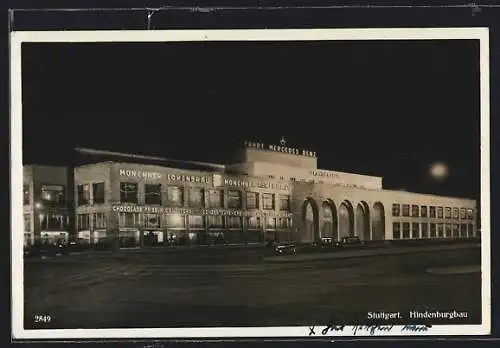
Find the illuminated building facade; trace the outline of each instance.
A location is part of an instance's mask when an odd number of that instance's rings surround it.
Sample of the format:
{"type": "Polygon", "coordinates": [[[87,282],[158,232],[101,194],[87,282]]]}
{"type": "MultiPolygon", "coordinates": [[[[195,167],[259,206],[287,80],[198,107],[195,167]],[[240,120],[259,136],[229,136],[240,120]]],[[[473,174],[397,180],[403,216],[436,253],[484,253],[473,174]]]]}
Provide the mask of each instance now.
{"type": "Polygon", "coordinates": [[[149,246],[263,243],[270,240],[310,243],[356,235],[365,241],[376,241],[406,239],[466,238],[477,237],[476,216],[476,204],[473,200],[382,189],[382,177],[377,177],[318,169],[316,152],[286,147],[284,141],[278,146],[247,141],[229,165],[204,165],[203,169],[188,168],[182,163],[159,159],[146,163],[137,156],[108,156],[108,159],[74,167],[69,177],[66,168],[43,169],[39,175],[28,175],[37,166],[25,166],[25,240],[74,236],[94,243],[104,238],[118,238],[121,247],[149,246]],[[54,194],[58,197],[59,207],[49,209],[47,203],[53,205],[54,194]],[[42,215],[50,213],[58,217],[51,217],[46,221],[42,215]]]}

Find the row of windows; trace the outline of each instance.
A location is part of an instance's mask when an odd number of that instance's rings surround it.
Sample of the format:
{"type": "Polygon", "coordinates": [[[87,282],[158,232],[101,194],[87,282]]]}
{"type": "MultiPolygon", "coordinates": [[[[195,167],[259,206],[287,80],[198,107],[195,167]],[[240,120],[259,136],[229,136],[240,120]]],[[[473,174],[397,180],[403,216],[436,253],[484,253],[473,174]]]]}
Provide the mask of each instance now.
{"type": "MultiPolygon", "coordinates": [[[[66,202],[66,189],[64,185],[42,185],[40,189],[40,197],[41,203],[47,206],[63,206],[66,202]]],[[[30,205],[30,185],[23,185],[23,205],[30,205]]]]}
{"type": "MultiPolygon", "coordinates": [[[[108,223],[107,218],[105,213],[93,213],[92,216],[93,222],[92,220],[93,229],[104,229],[106,228],[108,223]]],[[[76,227],[78,231],[83,230],[88,230],[90,227],[90,214],[78,214],[76,220],[76,227]]]]}
{"type": "Polygon", "coordinates": [[[104,182],[98,182],[100,183],[84,184],[77,185],[77,205],[87,205],[92,202],[94,204],[101,204],[105,202],[105,187],[104,182]]]}
{"type": "MultiPolygon", "coordinates": [[[[162,197],[162,184],[146,184],[144,202],[149,205],[161,205],[165,202],[169,206],[184,206],[184,188],[175,186],[167,186],[165,197],[162,197]]],[[[224,191],[216,189],[206,190],[202,188],[187,188],[187,195],[188,205],[192,207],[224,208],[224,191]]],[[[260,204],[264,210],[275,210],[276,206],[276,195],[271,193],[266,193],[246,192],[246,209],[260,209],[260,204]],[[259,200],[261,194],[262,202],[259,200]]],[[[123,203],[138,203],[138,183],[120,182],[120,201],[123,203]]],[[[227,190],[227,208],[242,209],[243,192],[239,190],[227,190]]],[[[278,195],[279,207],[280,211],[290,211],[290,199],[289,195],[278,195]]]]}
{"type": "Polygon", "coordinates": [[[69,217],[67,215],[61,214],[40,214],[39,216],[40,222],[40,226],[41,230],[64,230],[68,228],[69,221],[69,217]]]}
{"type": "MultiPolygon", "coordinates": [[[[243,218],[238,216],[212,216],[190,215],[186,217],[178,214],[167,214],[162,222],[160,214],[122,213],[118,213],[118,222],[120,226],[155,228],[160,228],[164,227],[169,228],[186,229],[188,225],[190,229],[219,228],[239,229],[243,228],[243,218]]],[[[263,227],[267,229],[289,229],[292,225],[292,218],[276,218],[246,217],[245,220],[247,228],[252,229],[259,229],[263,227]]],[[[77,225],[77,230],[88,230],[90,226],[89,222],[90,214],[78,214],[76,223],[77,225]]],[[[101,228],[105,228],[107,221],[105,215],[101,213],[94,213],[93,229],[101,228]]]]}
{"type": "Polygon", "coordinates": [[[473,209],[469,208],[454,208],[448,207],[424,206],[404,204],[393,204],[392,209],[392,216],[399,217],[397,216],[410,217],[421,217],[453,219],[456,220],[474,220],[474,214],[473,209]]]}
{"type": "Polygon", "coordinates": [[[460,237],[469,237],[474,235],[474,224],[442,223],[425,223],[393,222],[393,239],[426,238],[460,237]]]}

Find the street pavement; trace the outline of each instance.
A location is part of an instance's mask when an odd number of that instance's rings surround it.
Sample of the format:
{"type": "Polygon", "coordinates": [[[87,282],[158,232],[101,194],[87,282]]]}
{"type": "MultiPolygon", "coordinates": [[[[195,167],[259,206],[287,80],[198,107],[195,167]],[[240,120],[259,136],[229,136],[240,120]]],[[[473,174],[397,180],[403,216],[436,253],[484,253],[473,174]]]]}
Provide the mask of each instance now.
{"type": "MultiPolygon", "coordinates": [[[[366,324],[368,311],[400,311],[404,315],[411,310],[454,310],[467,311],[470,315],[463,323],[479,323],[481,312],[481,273],[475,272],[434,274],[428,270],[455,267],[477,267],[480,263],[480,249],[476,247],[462,247],[431,252],[422,251],[368,256],[360,252],[350,257],[288,263],[263,262],[264,250],[256,248],[215,250],[136,253],[132,251],[61,256],[52,259],[26,262],[25,267],[25,328],[116,328],[222,326],[272,326],[309,325],[313,323],[335,321],[345,323],[366,324]],[[33,323],[33,315],[51,315],[51,323],[33,323]]],[[[448,324],[458,324],[462,318],[448,324]]]]}

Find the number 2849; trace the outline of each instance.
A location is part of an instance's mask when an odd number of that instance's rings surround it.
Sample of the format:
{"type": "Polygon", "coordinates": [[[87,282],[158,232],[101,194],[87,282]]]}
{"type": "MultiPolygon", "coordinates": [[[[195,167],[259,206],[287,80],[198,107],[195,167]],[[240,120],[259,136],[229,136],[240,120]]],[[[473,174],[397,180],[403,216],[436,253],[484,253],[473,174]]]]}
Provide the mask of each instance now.
{"type": "Polygon", "coordinates": [[[34,322],[37,323],[50,323],[52,319],[50,315],[40,315],[36,314],[35,316],[34,314],[34,322]]]}

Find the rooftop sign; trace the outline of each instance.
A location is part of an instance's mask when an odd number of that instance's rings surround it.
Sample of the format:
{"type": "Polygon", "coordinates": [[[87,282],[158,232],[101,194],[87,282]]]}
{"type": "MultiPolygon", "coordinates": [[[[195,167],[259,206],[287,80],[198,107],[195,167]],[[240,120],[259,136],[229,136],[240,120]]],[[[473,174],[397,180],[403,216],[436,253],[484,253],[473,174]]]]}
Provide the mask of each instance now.
{"type": "Polygon", "coordinates": [[[286,140],[282,137],[280,140],[279,145],[273,144],[267,144],[259,142],[247,141],[244,142],[245,147],[248,148],[258,149],[284,153],[301,156],[311,157],[316,158],[316,152],[308,150],[295,148],[286,146],[286,140]]]}

